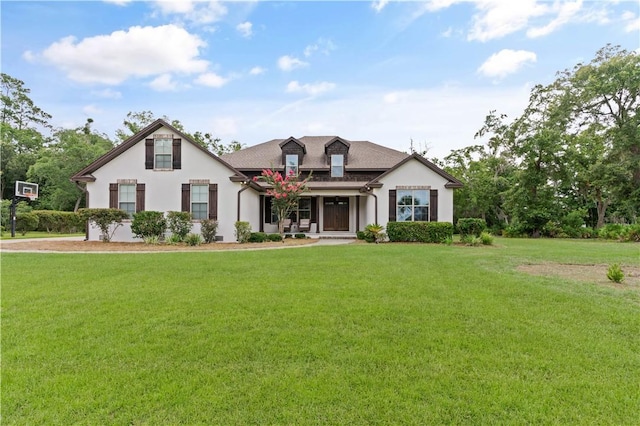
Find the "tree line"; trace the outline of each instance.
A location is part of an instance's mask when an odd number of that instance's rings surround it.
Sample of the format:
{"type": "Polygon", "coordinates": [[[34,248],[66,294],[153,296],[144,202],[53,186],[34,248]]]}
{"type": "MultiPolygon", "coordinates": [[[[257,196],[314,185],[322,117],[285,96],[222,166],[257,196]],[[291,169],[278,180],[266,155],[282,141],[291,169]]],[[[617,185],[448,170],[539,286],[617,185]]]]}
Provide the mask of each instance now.
{"type": "Polygon", "coordinates": [[[521,116],[509,121],[505,115],[492,110],[475,137],[485,139],[484,143],[453,151],[440,164],[466,185],[454,194],[456,217],[481,217],[494,229],[507,228],[515,233],[536,236],[555,233],[564,228],[588,227],[599,228],[606,223],[637,223],[640,210],[640,54],[609,45],[598,51],[591,61],[557,73],[555,81],[547,85],[536,85],[531,91],[528,105],[521,116]]]}
{"type": "MultiPolygon", "coordinates": [[[[606,223],[637,223],[640,210],[640,54],[608,45],[598,51],[591,61],[560,72],[551,84],[533,86],[527,106],[522,115],[512,120],[496,111],[491,111],[474,137],[484,142],[453,151],[442,160],[433,159],[466,185],[454,194],[454,214],[456,218],[469,217],[483,218],[491,228],[535,236],[547,234],[563,227],[600,227],[606,223]]],[[[92,128],[93,120],[89,118],[83,127],[71,129],[53,129],[50,124],[51,116],[33,103],[26,83],[2,73],[1,150],[1,191],[3,200],[12,198],[15,180],[24,180],[40,184],[40,197],[35,203],[38,209],[74,211],[83,205],[83,191],[68,180],[70,176],[156,119],[151,111],[129,112],[113,140],[92,128]]],[[[180,121],[163,118],[217,155],[241,149],[242,145],[237,140],[225,145],[209,133],[186,133],[180,121]]]]}

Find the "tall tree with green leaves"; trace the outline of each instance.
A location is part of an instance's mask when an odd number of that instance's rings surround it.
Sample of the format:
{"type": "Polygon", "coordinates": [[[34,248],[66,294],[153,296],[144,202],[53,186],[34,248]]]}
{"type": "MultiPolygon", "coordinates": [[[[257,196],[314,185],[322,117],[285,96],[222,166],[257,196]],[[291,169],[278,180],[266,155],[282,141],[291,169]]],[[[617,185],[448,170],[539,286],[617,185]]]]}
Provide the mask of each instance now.
{"type": "Polygon", "coordinates": [[[74,129],[61,129],[55,132],[52,143],[42,149],[36,162],[29,168],[27,176],[29,180],[39,184],[39,192],[38,207],[44,209],[71,211],[77,211],[85,196],[83,189],[71,182],[70,177],[77,172],[113,147],[113,142],[105,135],[91,130],[92,119],[88,119],[84,126],[74,129]]]}
{"type": "Polygon", "coordinates": [[[49,121],[52,117],[36,105],[29,96],[30,92],[23,81],[2,73],[0,77],[1,97],[2,108],[0,112],[0,166],[1,170],[0,183],[0,191],[3,198],[11,198],[13,194],[13,186],[16,180],[26,180],[28,168],[37,160],[38,153],[48,139],[42,132],[48,132],[51,128],[49,121]]]}

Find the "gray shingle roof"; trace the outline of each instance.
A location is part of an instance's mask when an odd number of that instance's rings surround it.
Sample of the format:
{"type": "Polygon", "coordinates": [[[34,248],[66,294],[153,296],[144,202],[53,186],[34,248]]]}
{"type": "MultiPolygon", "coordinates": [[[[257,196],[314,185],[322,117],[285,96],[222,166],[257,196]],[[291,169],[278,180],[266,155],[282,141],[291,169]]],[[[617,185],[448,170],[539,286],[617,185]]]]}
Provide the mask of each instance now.
{"type": "MultiPolygon", "coordinates": [[[[408,154],[367,141],[347,141],[350,145],[347,168],[351,170],[361,169],[366,170],[387,170],[409,156],[408,154]]],[[[224,154],[221,158],[235,168],[241,170],[260,170],[266,168],[282,168],[282,152],[279,144],[287,139],[275,139],[228,154],[224,154]]],[[[328,169],[325,153],[325,144],[337,136],[305,136],[297,139],[305,145],[307,152],[300,167],[302,170],[315,169],[328,169]]]]}

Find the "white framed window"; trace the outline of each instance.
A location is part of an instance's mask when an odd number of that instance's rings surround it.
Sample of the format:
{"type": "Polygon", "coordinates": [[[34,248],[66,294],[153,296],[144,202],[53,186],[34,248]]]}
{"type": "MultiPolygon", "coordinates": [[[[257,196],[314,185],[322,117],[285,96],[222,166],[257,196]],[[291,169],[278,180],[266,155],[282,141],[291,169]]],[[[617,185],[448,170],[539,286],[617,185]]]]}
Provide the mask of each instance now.
{"type": "Polygon", "coordinates": [[[208,219],[209,203],[209,185],[203,184],[192,184],[190,192],[191,202],[191,212],[193,219],[197,220],[208,219]]]}
{"type": "Polygon", "coordinates": [[[309,197],[301,197],[298,202],[298,212],[297,216],[298,220],[303,219],[310,219],[311,217],[311,198],[309,197]]]}
{"type": "Polygon", "coordinates": [[[118,208],[128,213],[131,218],[136,211],[136,184],[119,184],[118,189],[118,208]]]}
{"type": "Polygon", "coordinates": [[[163,137],[159,138],[154,138],[154,169],[172,169],[172,147],[173,139],[168,137],[163,137]]]}
{"type": "Polygon", "coordinates": [[[334,177],[343,177],[344,175],[344,156],[342,155],[332,155],[331,158],[331,176],[334,177]]]}
{"type": "Polygon", "coordinates": [[[430,191],[426,189],[421,189],[417,190],[397,190],[397,213],[396,217],[398,222],[405,221],[429,221],[429,207],[430,191]]]}
{"type": "Polygon", "coordinates": [[[286,154],[285,176],[289,176],[292,175],[297,176],[298,174],[298,155],[293,154],[295,155],[288,154],[287,156],[286,154]]]}

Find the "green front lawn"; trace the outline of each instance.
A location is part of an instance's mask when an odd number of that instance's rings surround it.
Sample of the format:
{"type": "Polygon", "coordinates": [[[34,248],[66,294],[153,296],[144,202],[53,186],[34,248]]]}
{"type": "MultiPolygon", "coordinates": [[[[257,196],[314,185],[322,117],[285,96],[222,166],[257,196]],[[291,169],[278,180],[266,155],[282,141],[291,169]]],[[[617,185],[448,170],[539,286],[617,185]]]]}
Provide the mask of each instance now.
{"type": "Polygon", "coordinates": [[[433,245],[365,244],[241,252],[127,254],[2,254],[2,424],[147,424],[151,425],[232,424],[636,424],[640,409],[640,288],[627,286],[619,288],[557,278],[529,276],[514,269],[518,264],[547,262],[620,264],[640,267],[640,245],[593,241],[499,240],[494,248],[433,245]]]}

